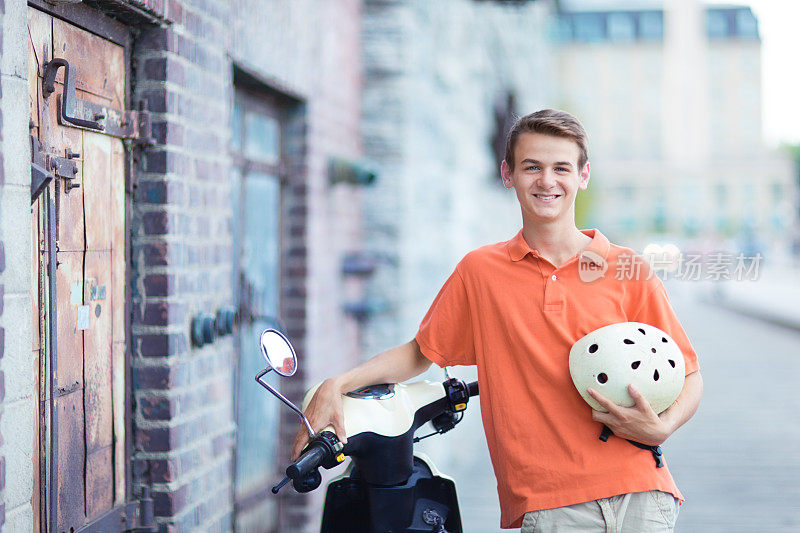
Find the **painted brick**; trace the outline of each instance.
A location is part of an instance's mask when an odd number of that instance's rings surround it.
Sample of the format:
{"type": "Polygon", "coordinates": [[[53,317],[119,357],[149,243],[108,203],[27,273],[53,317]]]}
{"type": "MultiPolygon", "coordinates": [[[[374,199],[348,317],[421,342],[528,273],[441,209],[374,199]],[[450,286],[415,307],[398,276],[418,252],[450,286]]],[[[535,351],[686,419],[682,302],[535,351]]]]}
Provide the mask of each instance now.
{"type": "MultiPolygon", "coordinates": [[[[25,2],[13,1],[8,4],[4,14],[2,43],[4,52],[0,58],[0,71],[3,75],[4,81],[12,76],[23,80],[27,79],[27,7],[25,2]]],[[[26,106],[25,112],[29,111],[26,106]]]]}
{"type": "Polygon", "coordinates": [[[0,326],[4,331],[15,331],[14,335],[3,336],[3,344],[4,352],[2,366],[5,375],[7,388],[6,392],[6,401],[11,402],[30,397],[34,390],[34,361],[31,351],[31,305],[29,295],[24,293],[11,294],[5,294],[2,300],[3,311],[0,315],[0,326]]]}
{"type": "Polygon", "coordinates": [[[3,531],[16,532],[23,532],[33,531],[33,517],[32,508],[29,502],[12,509],[6,502],[2,505],[5,522],[3,526],[3,531]]]}
{"type": "MultiPolygon", "coordinates": [[[[12,153],[4,149],[3,166],[3,180],[6,185],[13,185],[30,186],[30,149],[28,132],[29,112],[27,73],[21,77],[2,75],[2,97],[0,101],[0,117],[2,117],[2,135],[4,139],[24,139],[24,144],[20,143],[12,153]]],[[[22,52],[23,64],[27,72],[27,33],[25,31],[22,52]]],[[[9,15],[4,18],[4,27],[8,32],[9,15]]],[[[4,60],[10,61],[4,53],[0,63],[4,60]]],[[[8,45],[8,33],[4,44],[8,45]]],[[[25,29],[25,21],[21,28],[25,29]]]]}
{"type": "Polygon", "coordinates": [[[12,402],[5,402],[3,415],[0,419],[0,432],[6,440],[2,449],[4,454],[6,469],[6,485],[3,496],[4,503],[9,510],[30,502],[33,487],[32,456],[33,428],[32,424],[20,424],[21,420],[32,420],[35,415],[34,404],[29,399],[12,402]]]}

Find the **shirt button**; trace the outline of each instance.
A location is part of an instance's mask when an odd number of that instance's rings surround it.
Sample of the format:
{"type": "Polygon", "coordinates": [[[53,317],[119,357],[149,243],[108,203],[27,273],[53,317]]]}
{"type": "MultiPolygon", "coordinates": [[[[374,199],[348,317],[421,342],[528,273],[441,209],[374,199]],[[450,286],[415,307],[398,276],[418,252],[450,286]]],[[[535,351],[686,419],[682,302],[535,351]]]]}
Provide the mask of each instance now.
{"type": "Polygon", "coordinates": [[[558,279],[556,275],[554,273],[551,277],[552,280],[555,281],[558,279]]]}

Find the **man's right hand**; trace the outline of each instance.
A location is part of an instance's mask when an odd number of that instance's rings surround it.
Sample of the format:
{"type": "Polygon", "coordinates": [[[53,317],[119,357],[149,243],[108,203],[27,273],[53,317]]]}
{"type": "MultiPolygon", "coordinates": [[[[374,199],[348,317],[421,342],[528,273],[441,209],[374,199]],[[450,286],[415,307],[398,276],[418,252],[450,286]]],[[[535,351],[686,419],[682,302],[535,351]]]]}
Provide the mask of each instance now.
{"type": "MultiPolygon", "coordinates": [[[[328,379],[322,383],[313,396],[304,413],[316,433],[332,425],[337,437],[344,445],[347,441],[344,426],[344,419],[342,403],[342,395],[339,384],[334,379],[328,379]]],[[[305,425],[301,423],[294,442],[291,461],[295,461],[309,441],[308,431],[305,425]]]]}
{"type": "MultiPolygon", "coordinates": [[[[430,367],[431,363],[422,353],[415,339],[381,353],[349,371],[336,377],[324,381],[316,391],[304,413],[316,433],[332,425],[339,440],[345,445],[346,441],[342,397],[343,392],[357,389],[361,387],[377,383],[398,383],[419,375],[430,367]]],[[[306,427],[302,423],[293,446],[292,461],[296,460],[310,439],[306,427]]]]}

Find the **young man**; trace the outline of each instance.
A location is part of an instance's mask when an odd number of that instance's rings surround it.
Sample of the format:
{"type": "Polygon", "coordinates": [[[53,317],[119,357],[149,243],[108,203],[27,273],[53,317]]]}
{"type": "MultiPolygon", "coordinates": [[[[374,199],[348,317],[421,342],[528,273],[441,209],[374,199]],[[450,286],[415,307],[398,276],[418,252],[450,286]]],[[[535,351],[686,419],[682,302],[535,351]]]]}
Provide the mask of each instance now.
{"type": "MultiPolygon", "coordinates": [[[[522,527],[522,531],[610,531],[641,532],[672,531],[682,497],[666,467],[656,468],[651,452],[631,445],[626,439],[658,446],[695,413],[703,390],[695,352],[671,309],[663,285],[630,250],[612,244],[597,230],[579,230],[575,225],[574,204],[577,192],[587,187],[590,174],[585,130],[575,117],[563,111],[543,110],[520,118],[510,131],[501,170],[504,186],[514,189],[521,208],[523,228],[511,241],[485,246],[467,254],[438,293],[413,341],[381,353],[353,370],[323,382],[305,412],[315,430],[331,425],[343,439],[341,393],[371,384],[403,381],[422,373],[430,366],[477,365],[483,423],[497,480],[503,528],[522,527]],[[569,374],[568,357],[571,346],[584,335],[602,326],[625,321],[645,322],[664,330],[678,343],[684,356],[687,375],[682,392],[672,406],[658,416],[633,386],[628,388],[635,407],[618,407],[595,391],[588,391],[609,413],[593,412],[576,390],[569,374]],[[629,263],[638,265],[632,275],[614,276],[619,267],[629,263]],[[616,434],[605,442],[598,439],[603,423],[616,434]]],[[[308,439],[303,429],[295,441],[295,458],[308,439]]]]}

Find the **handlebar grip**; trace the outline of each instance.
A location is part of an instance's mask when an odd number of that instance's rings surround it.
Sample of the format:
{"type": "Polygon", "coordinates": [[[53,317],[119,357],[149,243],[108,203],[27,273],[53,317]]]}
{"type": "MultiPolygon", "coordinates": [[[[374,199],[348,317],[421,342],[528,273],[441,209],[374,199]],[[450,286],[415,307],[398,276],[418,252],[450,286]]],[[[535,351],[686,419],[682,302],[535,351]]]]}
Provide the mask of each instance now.
{"type": "Polygon", "coordinates": [[[478,380],[467,384],[467,389],[469,397],[475,396],[479,395],[479,389],[478,380]]]}
{"type": "Polygon", "coordinates": [[[310,449],[301,455],[299,459],[286,468],[286,476],[294,480],[304,476],[313,469],[319,467],[324,459],[326,452],[324,446],[317,444],[312,444],[310,449]]]}

